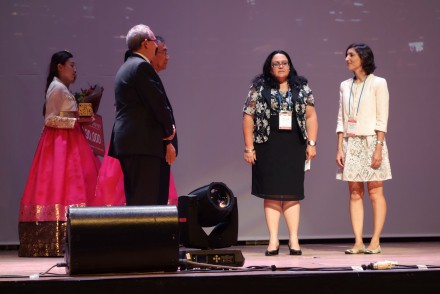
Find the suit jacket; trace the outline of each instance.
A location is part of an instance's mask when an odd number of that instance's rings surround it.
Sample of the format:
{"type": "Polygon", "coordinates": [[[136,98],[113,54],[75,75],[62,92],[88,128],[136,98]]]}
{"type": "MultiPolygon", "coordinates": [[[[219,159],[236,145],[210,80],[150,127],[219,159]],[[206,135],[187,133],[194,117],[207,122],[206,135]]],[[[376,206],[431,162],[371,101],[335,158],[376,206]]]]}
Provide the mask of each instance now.
{"type": "MultiPolygon", "coordinates": [[[[149,155],[164,158],[166,146],[171,141],[164,141],[163,138],[170,136],[173,132],[173,124],[175,124],[172,109],[164,88],[160,79],[153,67],[143,58],[137,54],[132,54],[120,68],[117,73],[115,79],[115,89],[116,115],[111,137],[109,149],[109,156],[118,157],[126,155],[149,155]]],[[[177,137],[174,138],[173,144],[177,152],[177,137]]]]}

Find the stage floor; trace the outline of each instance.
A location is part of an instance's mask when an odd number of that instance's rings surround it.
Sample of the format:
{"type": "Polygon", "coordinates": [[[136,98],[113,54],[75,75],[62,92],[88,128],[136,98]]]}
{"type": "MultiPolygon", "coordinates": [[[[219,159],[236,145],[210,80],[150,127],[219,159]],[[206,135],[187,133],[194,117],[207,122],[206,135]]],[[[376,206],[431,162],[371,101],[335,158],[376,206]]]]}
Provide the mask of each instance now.
{"type": "MultiPolygon", "coordinates": [[[[63,267],[56,267],[51,270],[49,276],[40,275],[58,263],[63,263],[65,258],[28,258],[18,257],[16,250],[0,250],[0,289],[6,285],[9,290],[18,285],[20,289],[26,289],[26,282],[58,280],[65,282],[72,281],[95,281],[124,280],[132,278],[145,281],[149,279],[160,280],[153,283],[158,289],[162,289],[168,280],[173,285],[178,277],[180,282],[186,278],[184,285],[190,285],[194,277],[198,277],[199,285],[203,285],[204,278],[211,277],[253,277],[250,281],[256,285],[266,279],[265,285],[271,285],[271,278],[278,276],[276,284],[281,285],[280,279],[286,277],[290,279],[301,276],[312,277],[319,284],[319,276],[328,278],[336,276],[329,273],[337,274],[339,281],[345,281],[346,285],[356,285],[356,278],[369,274],[379,278],[381,274],[388,275],[386,281],[395,283],[392,273],[396,275],[395,279],[404,285],[405,278],[414,279],[414,283],[417,283],[419,273],[424,273],[422,279],[425,289],[430,291],[433,286],[440,290],[440,242],[431,241],[427,242],[389,242],[381,244],[382,254],[369,255],[365,254],[351,255],[344,254],[344,250],[349,248],[352,244],[302,244],[303,256],[289,256],[286,243],[281,245],[279,256],[264,257],[265,245],[254,245],[236,246],[225,249],[232,250],[240,250],[245,258],[245,262],[243,266],[235,270],[198,270],[192,269],[166,273],[162,272],[129,274],[93,275],[72,276],[68,275],[63,267]],[[362,270],[362,265],[386,260],[398,263],[394,268],[385,270],[362,270]],[[354,277],[353,283],[348,281],[354,277]],[[429,272],[429,277],[425,274],[429,272]],[[257,278],[261,276],[261,281],[257,278]]],[[[198,293],[193,289],[190,293],[198,293]]],[[[181,250],[193,250],[181,248],[181,250]]],[[[364,283],[369,284],[368,279],[364,283]]],[[[334,285],[338,285],[335,279],[334,285]]],[[[376,278],[376,282],[381,280],[376,278]]]]}

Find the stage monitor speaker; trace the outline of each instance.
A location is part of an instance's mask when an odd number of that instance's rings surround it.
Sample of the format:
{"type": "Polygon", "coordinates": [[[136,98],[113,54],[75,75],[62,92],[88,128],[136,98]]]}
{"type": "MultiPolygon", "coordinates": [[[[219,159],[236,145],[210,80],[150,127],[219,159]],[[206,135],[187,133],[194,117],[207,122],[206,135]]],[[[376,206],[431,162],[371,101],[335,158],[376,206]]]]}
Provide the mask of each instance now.
{"type": "Polygon", "coordinates": [[[179,245],[178,241],[179,231],[177,206],[119,206],[117,207],[94,207],[68,208],[65,251],[66,270],[70,275],[89,274],[118,273],[136,273],[156,271],[177,271],[179,259],[179,245]]]}
{"type": "Polygon", "coordinates": [[[237,200],[230,189],[224,183],[218,182],[212,182],[211,184],[198,188],[187,195],[179,196],[178,200],[180,243],[188,248],[211,249],[229,247],[237,243],[238,233],[238,213],[237,200]],[[211,230],[209,234],[207,232],[211,230]]]}

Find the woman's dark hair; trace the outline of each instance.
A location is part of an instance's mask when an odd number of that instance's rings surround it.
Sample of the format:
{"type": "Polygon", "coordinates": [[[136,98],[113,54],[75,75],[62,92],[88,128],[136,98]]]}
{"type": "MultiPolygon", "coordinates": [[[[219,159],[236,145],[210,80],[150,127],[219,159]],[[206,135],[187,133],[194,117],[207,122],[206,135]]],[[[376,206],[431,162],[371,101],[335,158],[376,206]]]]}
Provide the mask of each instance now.
{"type": "MultiPolygon", "coordinates": [[[[64,65],[67,61],[68,59],[73,57],[73,56],[70,52],[63,50],[65,51],[60,51],[53,54],[51,58],[51,61],[49,67],[48,75],[46,81],[45,94],[46,94],[50,84],[53,80],[54,77],[58,77],[58,67],[57,69],[58,64],[60,64],[64,65]]],[[[45,104],[44,102],[43,111],[43,117],[45,114],[45,104]]]]}
{"type": "Polygon", "coordinates": [[[289,84],[291,88],[295,87],[299,87],[307,83],[307,78],[300,76],[298,76],[297,72],[292,63],[290,56],[285,51],[281,50],[276,50],[269,54],[265,61],[263,65],[263,73],[256,76],[253,80],[253,84],[256,85],[263,84],[272,88],[277,89],[279,88],[279,83],[276,78],[272,74],[272,58],[277,54],[281,54],[285,55],[288,60],[289,66],[289,73],[287,79],[289,84]]]}
{"type": "Polygon", "coordinates": [[[368,75],[372,73],[373,73],[376,68],[376,65],[375,65],[373,52],[369,46],[363,43],[353,43],[348,46],[346,50],[346,56],[349,49],[352,48],[356,51],[360,58],[362,62],[362,67],[366,73],[368,75]]]}

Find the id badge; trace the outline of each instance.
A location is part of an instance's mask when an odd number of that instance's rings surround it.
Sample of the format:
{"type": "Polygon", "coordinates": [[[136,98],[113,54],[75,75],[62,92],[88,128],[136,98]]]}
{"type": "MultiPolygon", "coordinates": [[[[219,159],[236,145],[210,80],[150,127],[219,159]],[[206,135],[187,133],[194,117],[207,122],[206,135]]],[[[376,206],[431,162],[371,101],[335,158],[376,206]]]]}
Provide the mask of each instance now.
{"type": "Polygon", "coordinates": [[[356,135],[357,121],[354,119],[349,119],[348,122],[347,131],[346,135],[349,137],[355,136],[356,135]]]}
{"type": "Polygon", "coordinates": [[[280,111],[279,114],[279,129],[282,130],[292,130],[292,111],[280,111]]]}

